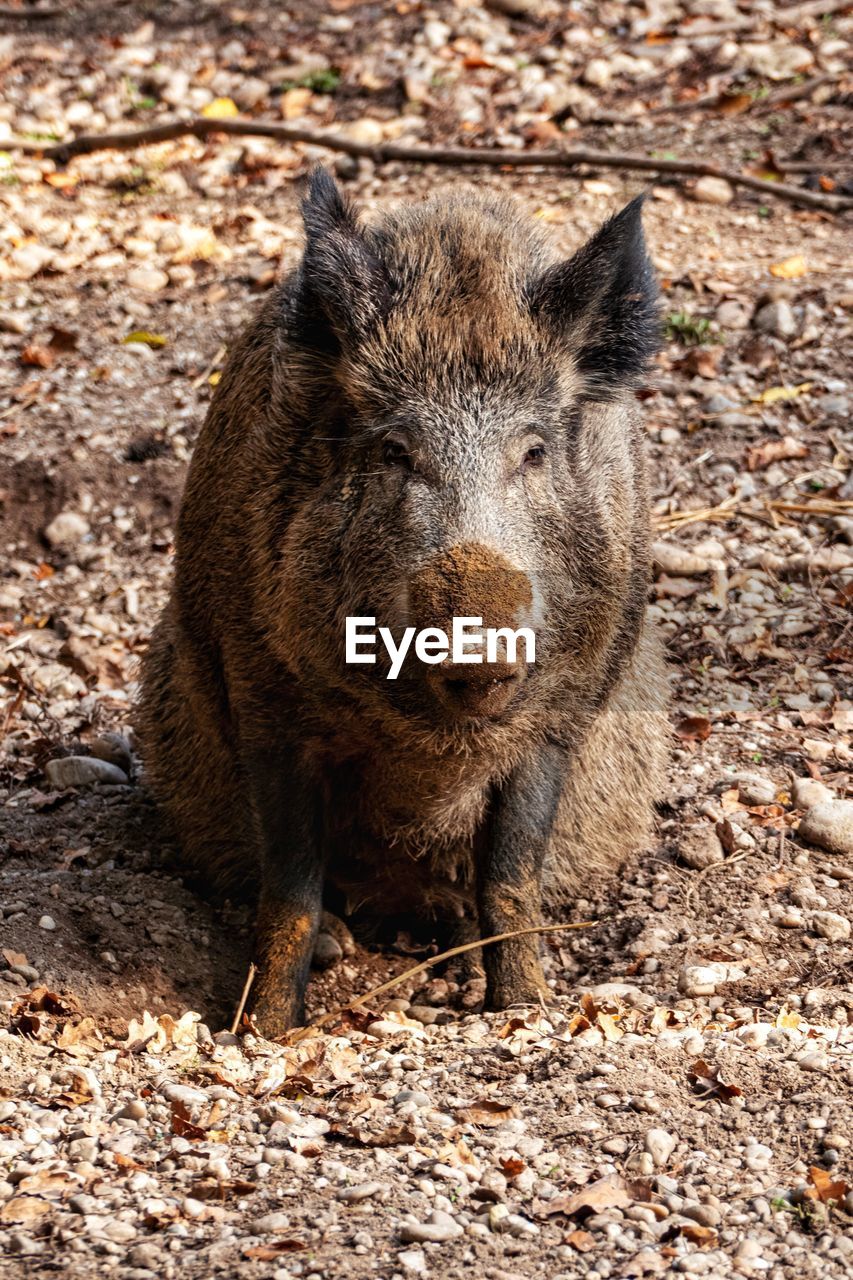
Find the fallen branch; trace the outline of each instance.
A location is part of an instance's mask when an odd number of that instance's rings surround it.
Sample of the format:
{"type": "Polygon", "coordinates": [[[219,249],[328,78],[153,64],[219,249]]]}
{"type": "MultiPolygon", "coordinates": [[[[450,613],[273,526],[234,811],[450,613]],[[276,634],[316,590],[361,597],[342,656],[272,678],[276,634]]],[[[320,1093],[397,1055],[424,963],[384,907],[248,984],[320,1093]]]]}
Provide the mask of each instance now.
{"type": "Polygon", "coordinates": [[[782,28],[791,28],[804,19],[825,17],[851,7],[851,0],[808,0],[808,2],[784,8],[777,6],[773,12],[764,11],[751,16],[745,15],[738,19],[716,23],[700,21],[684,29],[679,28],[670,39],[688,41],[738,33],[747,34],[766,25],[782,28]]]}
{"type": "Polygon", "coordinates": [[[0,7],[0,20],[40,20],[57,18],[65,15],[66,10],[61,8],[27,9],[16,9],[5,7],[0,7]]]}
{"type": "Polygon", "coordinates": [[[307,1037],[323,1026],[370,1002],[414,976],[429,969],[446,960],[478,948],[514,938],[552,932],[563,932],[594,927],[599,921],[589,921],[557,925],[541,925],[503,933],[460,945],[435,955],[397,975],[379,986],[353,999],[346,1005],[328,1012],[304,1028],[298,1028],[279,1038],[282,1043],[294,1044],[307,1037]]]}
{"type": "Polygon", "coordinates": [[[654,528],[662,532],[672,532],[691,524],[700,522],[727,521],[736,517],[742,517],[766,521],[768,516],[777,513],[801,514],[815,516],[848,516],[853,514],[853,500],[820,498],[798,502],[770,499],[764,499],[758,509],[739,498],[730,497],[717,506],[690,510],[682,510],[653,516],[652,523],[654,528]]]}
{"type": "Polygon", "coordinates": [[[47,148],[17,141],[6,147],[38,153],[62,166],[77,156],[105,150],[126,150],[189,136],[205,141],[213,135],[266,137],[288,142],[303,143],[373,161],[377,166],[391,161],[448,166],[535,167],[570,169],[581,166],[622,169],[685,176],[713,176],[768,196],[836,213],[853,208],[853,198],[829,194],[756,178],[707,161],[658,158],[635,154],[579,149],[540,151],[405,146],[394,143],[366,144],[339,134],[330,134],[294,126],[256,120],[210,119],[199,117],[188,120],[170,122],[131,132],[100,135],[85,135],[47,148]]]}

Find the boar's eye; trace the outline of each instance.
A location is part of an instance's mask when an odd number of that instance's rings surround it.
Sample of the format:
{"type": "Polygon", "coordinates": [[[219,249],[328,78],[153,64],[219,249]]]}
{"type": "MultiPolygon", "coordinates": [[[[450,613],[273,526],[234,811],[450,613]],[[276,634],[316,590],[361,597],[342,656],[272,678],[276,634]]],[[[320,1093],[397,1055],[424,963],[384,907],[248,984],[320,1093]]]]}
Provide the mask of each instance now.
{"type": "Polygon", "coordinates": [[[411,455],[405,443],[399,440],[391,438],[383,441],[383,449],[382,453],[383,461],[386,465],[399,467],[406,470],[413,470],[413,463],[411,455]]]}
{"type": "Polygon", "coordinates": [[[539,443],[527,449],[522,464],[524,468],[535,468],[541,466],[544,462],[546,455],[545,444],[539,443]]]}

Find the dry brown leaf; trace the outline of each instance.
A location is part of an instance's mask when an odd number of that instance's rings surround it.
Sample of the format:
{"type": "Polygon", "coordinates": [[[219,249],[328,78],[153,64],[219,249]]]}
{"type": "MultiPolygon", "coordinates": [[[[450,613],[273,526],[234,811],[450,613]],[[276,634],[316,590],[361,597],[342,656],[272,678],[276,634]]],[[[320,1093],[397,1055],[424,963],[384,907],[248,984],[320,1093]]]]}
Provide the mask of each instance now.
{"type": "Polygon", "coordinates": [[[619,1014],[612,1014],[604,1012],[600,1012],[596,1019],[596,1024],[603,1034],[606,1041],[612,1042],[619,1039],[625,1034],[623,1029],[618,1026],[619,1014]]]}
{"type": "Polygon", "coordinates": [[[49,1201],[36,1196],[22,1195],[9,1200],[0,1210],[0,1220],[4,1223],[33,1224],[37,1223],[53,1209],[49,1201]]]}
{"type": "Polygon", "coordinates": [[[60,1170],[45,1170],[24,1177],[17,1185],[18,1192],[24,1195],[38,1195],[42,1196],[59,1195],[69,1192],[79,1190],[81,1186],[81,1180],[69,1172],[60,1170]]]}
{"type": "Polygon", "coordinates": [[[192,1141],[199,1141],[208,1137],[207,1130],[191,1121],[190,1113],[185,1104],[179,1101],[172,1101],[171,1106],[171,1129],[174,1134],[192,1141]]]}
{"type": "Polygon", "coordinates": [[[740,114],[749,110],[753,104],[754,100],[752,95],[747,93],[722,93],[718,99],[714,109],[720,114],[727,116],[740,114]]]}
{"type": "Polygon", "coordinates": [[[844,700],[839,700],[835,704],[832,710],[831,719],[833,727],[840,732],[844,732],[853,731],[853,702],[844,700]]]}
{"type": "Polygon", "coordinates": [[[834,1202],[840,1202],[847,1195],[849,1188],[848,1184],[843,1180],[834,1180],[828,1172],[816,1166],[811,1166],[808,1172],[809,1179],[812,1185],[805,1193],[808,1198],[816,1202],[827,1204],[834,1202]]]}
{"type": "Polygon", "coordinates": [[[580,1229],[576,1229],[568,1234],[564,1239],[564,1243],[583,1253],[592,1250],[595,1246],[595,1238],[590,1232],[580,1229]]]}
{"type": "Polygon", "coordinates": [[[20,353],[20,362],[24,365],[48,369],[52,367],[56,359],[56,352],[49,347],[33,343],[25,347],[20,353]]]}
{"type": "Polygon", "coordinates": [[[119,1168],[136,1171],[143,1170],[145,1166],[124,1153],[117,1151],[112,1154],[115,1163],[119,1168]]]}
{"type": "Polygon", "coordinates": [[[28,961],[25,953],[19,952],[9,949],[3,948],[2,954],[7,963],[11,967],[17,965],[26,965],[28,961]]]}
{"type": "Polygon", "coordinates": [[[712,729],[711,721],[706,717],[700,716],[684,717],[675,727],[675,734],[681,741],[704,741],[710,736],[712,729]]]}
{"type": "Polygon", "coordinates": [[[625,1208],[639,1200],[648,1200],[650,1195],[650,1183],[643,1180],[629,1181],[619,1174],[615,1173],[606,1176],[571,1194],[558,1196],[542,1204],[542,1212],[548,1216],[559,1214],[570,1216],[585,1210],[592,1212],[614,1208],[625,1208]]]}
{"type": "Polygon", "coordinates": [[[695,1223],[679,1224],[679,1231],[681,1235],[692,1243],[705,1247],[715,1247],[718,1239],[716,1231],[710,1228],[695,1223]]]}
{"type": "Polygon", "coordinates": [[[457,1108],[456,1112],[457,1118],[464,1122],[487,1128],[497,1127],[509,1120],[517,1117],[518,1113],[517,1109],[510,1104],[505,1104],[489,1099],[481,1099],[467,1107],[457,1108]]]}
{"type": "Polygon", "coordinates": [[[406,1126],[389,1126],[380,1130],[371,1131],[366,1126],[346,1125],[334,1123],[331,1127],[328,1137],[346,1142],[351,1142],[368,1147],[384,1148],[399,1145],[412,1145],[416,1140],[416,1134],[406,1126]]]}
{"type": "Polygon", "coordinates": [[[94,1019],[90,1017],[85,1017],[75,1024],[69,1022],[65,1024],[56,1040],[56,1047],[63,1049],[71,1049],[77,1046],[97,1048],[101,1046],[103,1041],[94,1019]]]}
{"type": "Polygon", "coordinates": [[[737,1086],[724,1081],[717,1070],[711,1067],[703,1059],[697,1059],[688,1073],[688,1077],[700,1091],[700,1098],[704,1101],[710,1101],[713,1096],[724,1102],[729,1102],[734,1096],[741,1096],[743,1091],[737,1086]]]}
{"type": "Polygon", "coordinates": [[[303,1250],[308,1247],[306,1242],[296,1239],[284,1239],[261,1245],[247,1247],[243,1251],[243,1256],[248,1259],[263,1261],[273,1261],[285,1254],[303,1250]]]}
{"type": "Polygon", "coordinates": [[[201,1200],[223,1200],[231,1196],[241,1196],[254,1193],[259,1189],[258,1184],[242,1180],[224,1181],[214,1178],[205,1178],[191,1185],[191,1195],[195,1198],[201,1200]]]}
{"type": "Polygon", "coordinates": [[[523,1160],[518,1158],[509,1157],[505,1158],[501,1158],[499,1162],[502,1171],[508,1179],[514,1178],[524,1171],[527,1166],[523,1160]]]}
{"type": "Polygon", "coordinates": [[[807,273],[808,268],[803,255],[794,255],[770,266],[770,273],[775,277],[781,279],[796,279],[807,273]]]}
{"type": "Polygon", "coordinates": [[[746,464],[749,471],[754,472],[767,467],[775,462],[788,459],[800,459],[808,456],[809,451],[807,446],[793,437],[786,436],[781,439],[770,440],[750,448],[746,451],[746,464]]]}

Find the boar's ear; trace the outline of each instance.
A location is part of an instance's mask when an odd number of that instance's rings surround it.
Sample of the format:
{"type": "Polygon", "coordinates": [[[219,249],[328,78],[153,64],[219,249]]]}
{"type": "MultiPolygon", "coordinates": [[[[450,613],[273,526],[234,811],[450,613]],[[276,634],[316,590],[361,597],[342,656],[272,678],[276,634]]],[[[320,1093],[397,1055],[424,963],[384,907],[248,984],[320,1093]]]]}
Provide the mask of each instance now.
{"type": "Polygon", "coordinates": [[[316,168],[311,175],[308,192],[302,204],[306,244],[297,279],[298,305],[298,325],[301,337],[311,344],[328,349],[351,344],[363,337],[388,309],[390,289],[384,265],[369,236],[359,224],[356,209],[342,194],[327,170],[316,168]]]}
{"type": "Polygon", "coordinates": [[[606,222],[573,257],[546,270],[529,288],[530,309],[545,323],[561,332],[574,350],[580,371],[585,375],[588,398],[604,398],[641,375],[658,346],[660,326],[657,308],[657,291],[654,271],[646,252],[641,219],[644,196],[639,196],[606,222]]]}

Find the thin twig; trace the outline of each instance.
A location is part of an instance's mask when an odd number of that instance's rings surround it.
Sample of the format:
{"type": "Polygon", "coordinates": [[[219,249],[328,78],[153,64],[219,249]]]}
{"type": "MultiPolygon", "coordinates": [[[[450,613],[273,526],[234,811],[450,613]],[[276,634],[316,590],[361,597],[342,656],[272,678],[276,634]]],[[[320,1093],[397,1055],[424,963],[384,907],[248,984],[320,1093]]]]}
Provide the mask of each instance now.
{"type": "Polygon", "coordinates": [[[706,878],[717,871],[728,868],[754,855],[755,851],[742,851],[707,866],[699,870],[688,890],[684,900],[684,911],[691,909],[692,901],[701,882],[706,878]]]}
{"type": "Polygon", "coordinates": [[[24,20],[52,19],[66,15],[66,10],[61,8],[27,8],[17,9],[2,7],[0,11],[0,20],[13,20],[17,19],[24,20]]]}
{"type": "Polygon", "coordinates": [[[303,143],[373,161],[379,165],[394,161],[445,166],[534,167],[569,169],[585,166],[697,177],[710,176],[722,178],[732,184],[799,204],[835,212],[853,209],[853,197],[834,195],[762,179],[700,159],[683,160],[587,149],[536,151],[408,146],[395,143],[367,144],[342,135],[260,120],[210,119],[199,117],[123,133],[79,136],[69,141],[46,147],[17,140],[7,144],[7,148],[35,152],[64,166],[74,157],[108,149],[125,150],[190,136],[203,140],[215,135],[265,137],[288,142],[303,143]]]}
{"type": "Polygon", "coordinates": [[[570,931],[590,928],[599,924],[598,920],[557,925],[541,925],[507,932],[459,945],[438,954],[395,976],[379,986],[353,999],[346,1005],[326,1013],[307,1026],[287,1033],[281,1040],[291,1044],[299,1042],[323,1026],[384,994],[410,978],[433,967],[443,961],[481,947],[515,938],[545,933],[570,931]]]}
{"type": "Polygon", "coordinates": [[[227,347],[223,344],[217,350],[211,361],[197,377],[192,381],[191,386],[193,390],[198,390],[207,380],[224,358],[227,352],[227,347]]]}
{"type": "Polygon", "coordinates": [[[729,21],[703,25],[696,24],[695,31],[692,25],[685,29],[679,29],[671,39],[681,40],[705,39],[718,35],[726,35],[736,33],[747,34],[766,24],[778,27],[792,27],[805,18],[828,16],[843,9],[851,8],[851,0],[808,0],[808,2],[784,8],[777,5],[772,13],[763,12],[729,21]]]}
{"type": "Polygon", "coordinates": [[[777,90],[765,97],[757,100],[754,105],[753,114],[759,115],[769,110],[773,110],[778,106],[797,101],[809,96],[814,90],[828,83],[837,83],[839,78],[828,72],[823,72],[801,82],[792,84],[777,90]]]}
{"type": "Polygon", "coordinates": [[[257,972],[257,968],[254,963],[250,963],[249,968],[240,999],[239,1003],[230,1028],[231,1034],[235,1034],[240,1023],[245,1007],[251,987],[257,972]]]}

